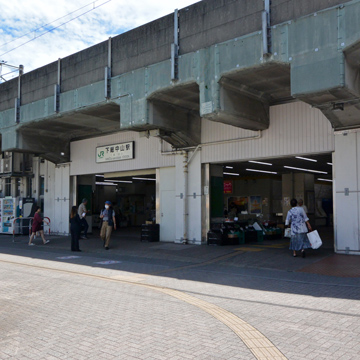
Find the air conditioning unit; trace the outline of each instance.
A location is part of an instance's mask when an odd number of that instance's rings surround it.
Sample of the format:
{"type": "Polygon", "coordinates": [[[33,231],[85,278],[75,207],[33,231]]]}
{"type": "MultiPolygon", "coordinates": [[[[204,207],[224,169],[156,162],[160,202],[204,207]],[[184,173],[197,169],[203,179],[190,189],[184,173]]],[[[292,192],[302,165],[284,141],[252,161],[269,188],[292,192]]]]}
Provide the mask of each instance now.
{"type": "Polygon", "coordinates": [[[3,173],[11,173],[12,171],[12,158],[5,158],[7,159],[2,159],[2,163],[3,173]]]}

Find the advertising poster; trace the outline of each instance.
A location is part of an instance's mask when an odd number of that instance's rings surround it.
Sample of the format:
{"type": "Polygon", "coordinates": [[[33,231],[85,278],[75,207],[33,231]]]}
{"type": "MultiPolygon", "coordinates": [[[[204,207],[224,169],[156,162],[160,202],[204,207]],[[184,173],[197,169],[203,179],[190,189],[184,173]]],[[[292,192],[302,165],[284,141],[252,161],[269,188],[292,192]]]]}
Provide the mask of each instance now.
{"type": "Polygon", "coordinates": [[[230,180],[225,180],[224,183],[224,194],[232,194],[233,192],[233,182],[230,180]]]}
{"type": "Polygon", "coordinates": [[[262,211],[261,200],[261,196],[250,196],[250,213],[253,214],[260,214],[262,211]]]}
{"type": "Polygon", "coordinates": [[[228,211],[231,212],[231,211],[235,213],[236,214],[240,213],[243,211],[248,211],[248,197],[229,197],[228,200],[228,211]]]}

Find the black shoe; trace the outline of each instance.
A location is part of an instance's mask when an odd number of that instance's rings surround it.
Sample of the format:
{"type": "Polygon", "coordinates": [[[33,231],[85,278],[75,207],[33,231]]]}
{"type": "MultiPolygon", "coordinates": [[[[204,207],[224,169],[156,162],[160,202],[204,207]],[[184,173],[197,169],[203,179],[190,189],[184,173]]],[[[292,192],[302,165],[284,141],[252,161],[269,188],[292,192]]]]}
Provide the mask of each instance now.
{"type": "Polygon", "coordinates": [[[106,245],[105,250],[109,250],[109,246],[108,248],[106,245]]]}
{"type": "Polygon", "coordinates": [[[305,258],[306,256],[304,249],[303,251],[302,249],[302,258],[305,258]]]}

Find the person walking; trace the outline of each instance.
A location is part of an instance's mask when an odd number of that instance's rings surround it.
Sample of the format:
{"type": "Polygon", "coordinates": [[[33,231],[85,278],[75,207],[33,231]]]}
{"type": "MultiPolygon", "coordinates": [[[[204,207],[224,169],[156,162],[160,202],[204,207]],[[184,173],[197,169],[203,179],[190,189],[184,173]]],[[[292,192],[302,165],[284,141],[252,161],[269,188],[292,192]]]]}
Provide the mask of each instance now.
{"type": "Polygon", "coordinates": [[[307,232],[312,230],[309,220],[303,208],[298,206],[297,205],[297,200],[293,198],[290,202],[292,208],[288,211],[285,224],[287,226],[291,223],[291,234],[290,245],[289,249],[293,251],[293,257],[297,257],[296,251],[301,251],[302,257],[305,258],[305,249],[312,248],[307,236],[307,232]]]}
{"type": "Polygon", "coordinates": [[[77,206],[72,206],[71,212],[70,215],[70,221],[71,241],[71,251],[75,251],[80,252],[79,245],[79,240],[81,232],[81,220],[78,214],[78,210],[77,206]]]}
{"type": "Polygon", "coordinates": [[[100,214],[100,218],[102,219],[102,225],[100,233],[101,240],[102,240],[106,250],[110,249],[109,248],[110,239],[113,227],[116,231],[116,224],[115,213],[111,207],[112,203],[110,201],[106,201],[105,204],[105,209],[102,210],[100,214]]]}
{"type": "Polygon", "coordinates": [[[89,211],[86,208],[88,201],[86,198],[84,198],[78,209],[78,214],[81,221],[81,224],[84,229],[84,235],[80,237],[83,239],[88,239],[87,236],[88,226],[89,228],[86,218],[86,216],[89,211]]]}
{"type": "Polygon", "coordinates": [[[50,241],[45,239],[44,235],[43,226],[43,220],[40,215],[41,210],[40,206],[36,206],[35,208],[35,212],[32,225],[31,234],[28,245],[31,246],[36,245],[33,243],[32,242],[37,232],[39,232],[43,241],[43,244],[46,244],[50,242],[50,241]]]}

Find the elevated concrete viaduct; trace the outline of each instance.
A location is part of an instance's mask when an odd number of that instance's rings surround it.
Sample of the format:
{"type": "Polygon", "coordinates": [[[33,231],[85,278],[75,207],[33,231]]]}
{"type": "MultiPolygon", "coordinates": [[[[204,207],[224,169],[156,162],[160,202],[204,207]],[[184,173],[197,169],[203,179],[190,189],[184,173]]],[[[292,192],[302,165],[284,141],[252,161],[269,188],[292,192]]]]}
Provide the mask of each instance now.
{"type": "Polygon", "coordinates": [[[35,153],[56,163],[69,161],[69,144],[71,140],[128,130],[146,132],[164,139],[178,149],[200,144],[200,119],[204,118],[246,129],[260,130],[269,128],[269,106],[298,99],[320,109],[336,130],[360,126],[360,85],[359,76],[360,54],[360,1],[319,0],[314,2],[291,0],[204,0],[155,21],[21,76],[21,78],[0,84],[0,129],[2,136],[2,150],[35,153]]]}

